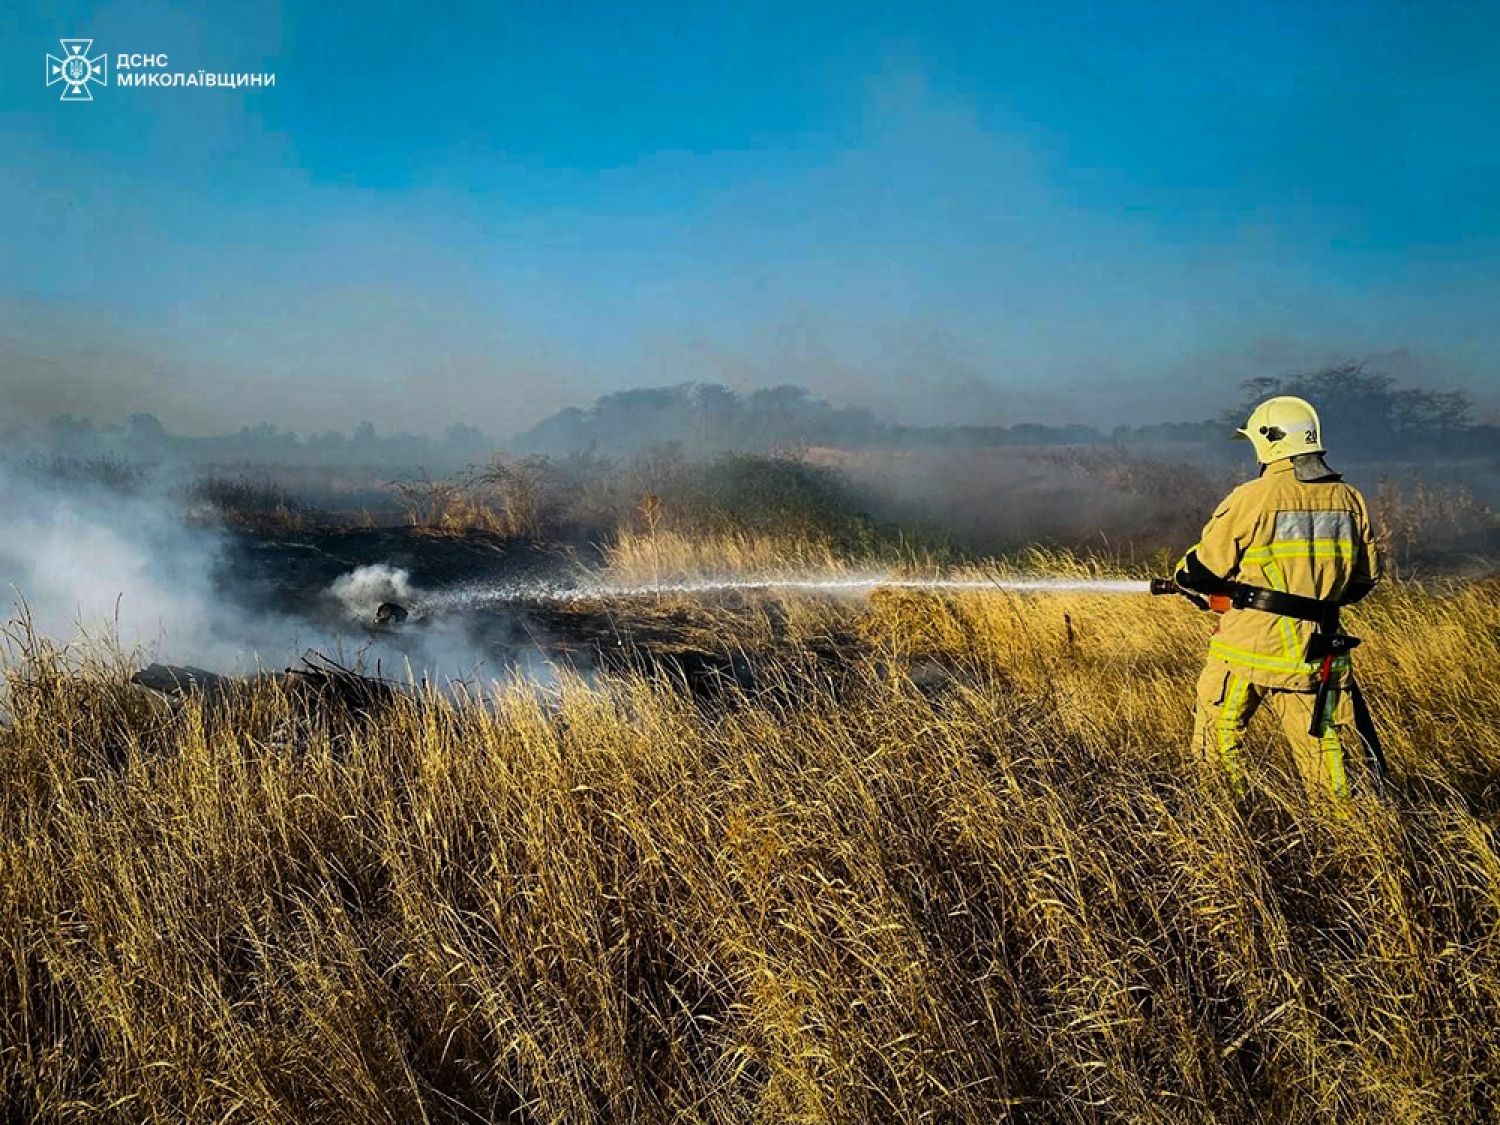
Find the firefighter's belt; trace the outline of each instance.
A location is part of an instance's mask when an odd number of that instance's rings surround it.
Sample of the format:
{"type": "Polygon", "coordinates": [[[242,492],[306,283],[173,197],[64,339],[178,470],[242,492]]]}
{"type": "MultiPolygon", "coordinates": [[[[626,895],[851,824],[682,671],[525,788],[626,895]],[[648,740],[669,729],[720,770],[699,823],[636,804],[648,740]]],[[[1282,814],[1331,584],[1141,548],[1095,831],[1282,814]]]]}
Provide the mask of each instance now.
{"type": "Polygon", "coordinates": [[[1237,609],[1250,609],[1316,623],[1322,631],[1332,632],[1338,628],[1339,606],[1337,602],[1317,599],[1275,590],[1235,583],[1230,594],[1232,606],[1237,609]]]}

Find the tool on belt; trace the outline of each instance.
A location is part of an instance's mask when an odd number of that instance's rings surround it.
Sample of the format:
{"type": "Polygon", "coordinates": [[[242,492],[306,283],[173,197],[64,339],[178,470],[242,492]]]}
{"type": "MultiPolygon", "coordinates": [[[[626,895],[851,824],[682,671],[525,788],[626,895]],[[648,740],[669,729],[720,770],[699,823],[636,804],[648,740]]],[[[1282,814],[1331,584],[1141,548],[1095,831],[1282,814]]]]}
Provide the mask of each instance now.
{"type": "MultiPolygon", "coordinates": [[[[1309,733],[1319,737],[1323,732],[1330,698],[1335,661],[1351,652],[1361,641],[1339,630],[1339,603],[1228,581],[1221,591],[1206,596],[1179,586],[1174,579],[1151,579],[1150,592],[1154,595],[1182,594],[1201,607],[1220,614],[1232,609],[1250,609],[1311,622],[1314,626],[1304,659],[1317,665],[1317,689],[1313,704],[1309,733]]],[[[1383,792],[1387,771],[1385,757],[1367,705],[1357,683],[1351,678],[1348,686],[1356,730],[1365,746],[1378,791],[1383,792]]]]}

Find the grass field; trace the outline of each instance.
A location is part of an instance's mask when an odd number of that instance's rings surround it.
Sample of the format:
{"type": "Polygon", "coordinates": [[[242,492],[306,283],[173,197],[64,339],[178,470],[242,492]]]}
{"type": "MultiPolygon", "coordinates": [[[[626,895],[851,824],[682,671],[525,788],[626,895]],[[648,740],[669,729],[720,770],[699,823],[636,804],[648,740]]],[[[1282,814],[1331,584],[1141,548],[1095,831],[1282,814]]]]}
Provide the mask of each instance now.
{"type": "MultiPolygon", "coordinates": [[[[693,644],[737,650],[757,662],[757,686],[696,699],[667,675],[563,677],[545,689],[517,682],[473,700],[409,698],[376,715],[306,715],[275,685],[180,708],[127,685],[124,663],[80,661],[23,637],[7,671],[9,723],[0,728],[0,1094],[12,1120],[371,1121],[1484,1121],[1500,1116],[1500,646],[1500,586],[1491,580],[1435,588],[1389,585],[1351,615],[1362,676],[1384,731],[1395,780],[1385,803],[1362,793],[1343,811],[1307,802],[1266,723],[1253,727],[1257,790],[1242,803],[1184,749],[1208,622],[1178,600],[883,592],[865,600],[617,607],[612,614],[669,617],[693,644]]],[[[616,552],[619,573],[659,575],[726,552],[629,540],[616,552]]],[[[765,544],[742,542],[741,566],[774,560],[765,544]]],[[[837,566],[812,550],[801,565],[837,566]]]]}

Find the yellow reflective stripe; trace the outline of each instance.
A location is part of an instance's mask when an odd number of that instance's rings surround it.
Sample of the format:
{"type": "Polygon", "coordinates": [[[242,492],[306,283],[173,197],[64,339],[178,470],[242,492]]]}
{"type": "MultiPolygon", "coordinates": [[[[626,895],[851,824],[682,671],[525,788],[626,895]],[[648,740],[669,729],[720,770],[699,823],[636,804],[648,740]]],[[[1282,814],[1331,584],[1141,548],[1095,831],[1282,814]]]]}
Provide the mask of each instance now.
{"type": "Polygon", "coordinates": [[[1322,719],[1323,723],[1320,733],[1320,738],[1326,750],[1330,744],[1336,747],[1339,743],[1336,719],[1340,694],[1338,689],[1330,688],[1322,719]]]}
{"type": "MultiPolygon", "coordinates": [[[[1297,634],[1290,618],[1278,615],[1277,622],[1282,644],[1283,656],[1293,659],[1299,659],[1300,647],[1297,634]]],[[[1262,564],[1262,570],[1271,588],[1279,592],[1287,592],[1288,587],[1281,569],[1273,559],[1267,559],[1262,564]]]]}
{"type": "MultiPolygon", "coordinates": [[[[1217,656],[1229,663],[1235,663],[1261,670],[1285,672],[1295,674],[1316,674],[1320,666],[1318,662],[1307,662],[1300,659],[1270,655],[1237,648],[1215,638],[1210,640],[1209,651],[1211,655],[1217,656]]],[[[1332,666],[1333,671],[1347,670],[1351,665],[1350,658],[1346,655],[1335,659],[1332,666]]]]}
{"type": "Polygon", "coordinates": [[[1291,548],[1304,548],[1308,546],[1336,548],[1347,550],[1354,550],[1355,544],[1347,539],[1337,538],[1316,538],[1312,539],[1278,539],[1258,547],[1248,549],[1249,552],[1271,550],[1282,547],[1291,548]]]}
{"type": "Polygon", "coordinates": [[[1311,558],[1320,559],[1353,558],[1356,553],[1355,545],[1344,540],[1304,540],[1300,541],[1279,541],[1266,546],[1249,549],[1242,556],[1249,561],[1259,561],[1267,559],[1311,558]]]}
{"type": "Polygon", "coordinates": [[[1331,789],[1336,796],[1342,798],[1348,796],[1348,785],[1342,748],[1335,735],[1334,743],[1331,747],[1325,745],[1323,751],[1325,766],[1328,772],[1331,789]]]}
{"type": "Polygon", "coordinates": [[[1340,691],[1331,688],[1326,706],[1323,729],[1320,736],[1320,747],[1330,787],[1336,796],[1343,797],[1348,796],[1348,787],[1341,741],[1337,726],[1337,716],[1340,699],[1340,691]]]}
{"type": "Polygon", "coordinates": [[[1289,618],[1283,616],[1278,619],[1284,656],[1295,661],[1303,661],[1302,653],[1305,647],[1300,645],[1296,630],[1289,618]]]}
{"type": "Polygon", "coordinates": [[[1221,706],[1216,725],[1216,742],[1221,762],[1234,778],[1238,774],[1238,749],[1240,718],[1249,690],[1249,682],[1231,674],[1225,698],[1221,706]]]}
{"type": "Polygon", "coordinates": [[[1262,569],[1269,585],[1272,589],[1281,592],[1286,592],[1287,588],[1280,568],[1273,559],[1267,559],[1262,561],[1262,569]]]}

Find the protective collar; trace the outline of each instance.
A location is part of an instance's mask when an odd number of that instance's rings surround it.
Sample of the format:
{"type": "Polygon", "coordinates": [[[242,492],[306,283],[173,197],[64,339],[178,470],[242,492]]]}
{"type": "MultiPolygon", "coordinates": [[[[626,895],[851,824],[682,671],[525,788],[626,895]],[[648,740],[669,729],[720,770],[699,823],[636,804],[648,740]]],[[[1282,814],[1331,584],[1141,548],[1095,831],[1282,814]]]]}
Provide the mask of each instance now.
{"type": "Polygon", "coordinates": [[[1303,483],[1312,483],[1342,480],[1342,476],[1329,467],[1321,453],[1306,453],[1291,458],[1291,464],[1297,480],[1303,483]]]}

